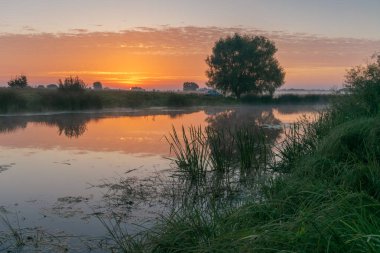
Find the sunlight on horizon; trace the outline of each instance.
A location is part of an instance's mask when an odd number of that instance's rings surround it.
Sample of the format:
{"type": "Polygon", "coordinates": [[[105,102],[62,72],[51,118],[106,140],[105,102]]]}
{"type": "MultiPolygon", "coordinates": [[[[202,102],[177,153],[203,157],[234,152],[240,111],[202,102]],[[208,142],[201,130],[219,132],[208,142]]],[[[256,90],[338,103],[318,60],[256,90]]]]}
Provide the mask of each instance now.
{"type": "Polygon", "coordinates": [[[106,86],[116,88],[129,88],[133,86],[140,86],[147,89],[180,89],[183,82],[192,81],[204,86],[207,80],[205,73],[207,66],[205,62],[206,57],[211,53],[214,43],[220,38],[238,32],[244,34],[266,36],[276,43],[278,50],[276,57],[285,70],[286,75],[284,88],[323,88],[327,89],[341,85],[346,69],[362,63],[379,48],[379,41],[339,38],[327,38],[316,36],[286,33],[266,32],[253,29],[204,27],[169,27],[157,29],[143,30],[128,30],[116,33],[86,33],[57,35],[53,34],[36,34],[30,35],[4,34],[0,35],[0,53],[5,61],[0,61],[0,85],[5,86],[7,81],[17,75],[26,74],[31,85],[55,83],[60,79],[70,76],[78,76],[90,86],[94,81],[100,81],[106,86]]]}

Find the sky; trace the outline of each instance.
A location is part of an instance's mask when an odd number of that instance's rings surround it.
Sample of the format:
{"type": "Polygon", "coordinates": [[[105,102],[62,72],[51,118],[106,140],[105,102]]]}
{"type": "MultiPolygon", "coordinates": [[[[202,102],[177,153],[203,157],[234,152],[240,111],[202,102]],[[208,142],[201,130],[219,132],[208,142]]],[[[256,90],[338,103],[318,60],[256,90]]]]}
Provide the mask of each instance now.
{"type": "Polygon", "coordinates": [[[286,73],[284,88],[321,88],[326,89],[339,87],[343,83],[346,70],[354,66],[365,63],[375,53],[380,51],[380,33],[378,27],[380,23],[380,1],[376,0],[214,0],[141,0],[137,1],[125,0],[0,0],[0,85],[6,85],[7,80],[24,73],[32,85],[54,83],[60,78],[64,78],[70,75],[77,75],[89,84],[95,81],[101,81],[104,85],[117,88],[128,88],[132,86],[139,86],[149,89],[179,89],[184,81],[194,81],[203,86],[207,80],[205,58],[211,54],[213,45],[219,38],[235,33],[266,36],[273,41],[278,49],[276,56],[286,73]]]}

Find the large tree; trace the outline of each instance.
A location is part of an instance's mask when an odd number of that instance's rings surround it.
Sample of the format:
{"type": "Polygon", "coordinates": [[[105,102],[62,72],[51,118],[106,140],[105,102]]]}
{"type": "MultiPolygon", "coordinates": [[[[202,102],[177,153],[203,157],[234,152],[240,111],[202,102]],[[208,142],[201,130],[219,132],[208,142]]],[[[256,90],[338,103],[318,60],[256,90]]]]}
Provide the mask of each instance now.
{"type": "Polygon", "coordinates": [[[210,68],[206,73],[209,79],[207,85],[216,89],[220,90],[225,93],[230,92],[234,94],[237,98],[246,93],[261,94],[267,93],[273,95],[274,91],[284,83],[285,74],[277,59],[274,56],[277,50],[273,42],[262,36],[253,36],[235,34],[235,35],[222,38],[216,42],[211,55],[207,57],[206,62],[210,68]]]}

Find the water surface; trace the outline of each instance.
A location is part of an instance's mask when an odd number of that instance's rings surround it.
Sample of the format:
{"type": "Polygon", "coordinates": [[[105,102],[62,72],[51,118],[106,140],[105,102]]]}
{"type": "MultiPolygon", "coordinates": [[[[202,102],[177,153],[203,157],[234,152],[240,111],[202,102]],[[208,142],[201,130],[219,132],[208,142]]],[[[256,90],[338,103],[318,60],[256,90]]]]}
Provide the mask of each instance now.
{"type": "MultiPolygon", "coordinates": [[[[165,206],[158,203],[153,204],[148,200],[155,195],[155,179],[163,180],[171,173],[170,150],[164,136],[169,134],[174,126],[177,130],[182,127],[199,126],[229,127],[246,123],[250,123],[276,129],[271,132],[274,140],[281,137],[281,126],[294,122],[304,115],[312,119],[323,106],[250,106],[187,108],[174,110],[160,108],[145,110],[107,111],[78,113],[68,113],[33,115],[0,115],[0,214],[21,227],[39,227],[49,232],[92,237],[103,236],[106,231],[94,214],[102,214],[111,213],[117,210],[122,213],[130,223],[146,224],[150,227],[150,220],[165,212],[165,206]],[[144,185],[145,192],[138,192],[138,185],[144,185]],[[114,193],[115,189],[124,194],[110,196],[110,192],[114,193]]],[[[7,231],[5,224],[0,224],[0,231],[7,231]]],[[[132,231],[137,228],[132,226],[128,229],[132,231]]]]}

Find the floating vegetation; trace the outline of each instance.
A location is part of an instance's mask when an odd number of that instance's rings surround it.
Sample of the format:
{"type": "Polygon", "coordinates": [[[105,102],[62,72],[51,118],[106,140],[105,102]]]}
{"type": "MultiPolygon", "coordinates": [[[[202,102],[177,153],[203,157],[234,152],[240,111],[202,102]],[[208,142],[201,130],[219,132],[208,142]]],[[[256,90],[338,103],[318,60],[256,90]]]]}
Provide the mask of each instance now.
{"type": "Polygon", "coordinates": [[[10,163],[12,164],[8,164],[0,165],[0,173],[1,173],[8,170],[13,166],[16,164],[14,163],[10,163]]]}

